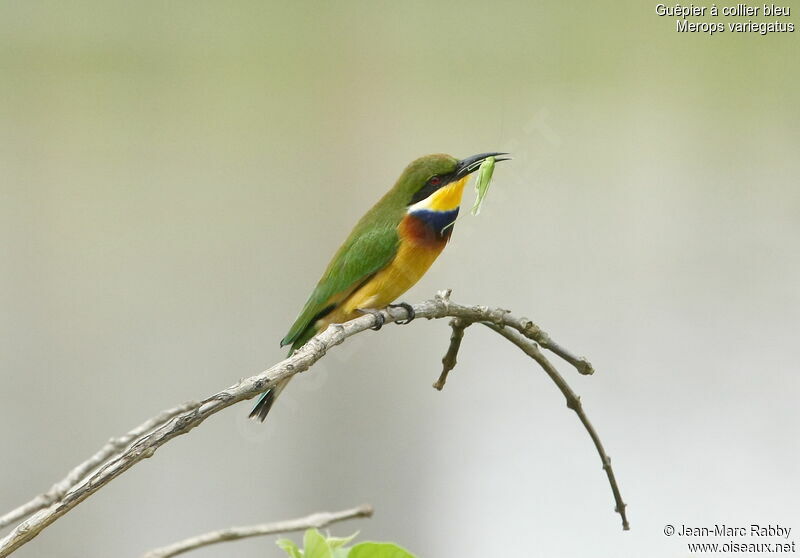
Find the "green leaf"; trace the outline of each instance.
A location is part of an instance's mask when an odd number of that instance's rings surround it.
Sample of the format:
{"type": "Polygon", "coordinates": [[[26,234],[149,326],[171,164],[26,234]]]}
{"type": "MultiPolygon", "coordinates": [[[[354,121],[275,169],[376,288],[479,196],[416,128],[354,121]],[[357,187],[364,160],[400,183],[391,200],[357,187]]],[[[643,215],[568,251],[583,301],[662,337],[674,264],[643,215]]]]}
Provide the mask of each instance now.
{"type": "Polygon", "coordinates": [[[358,531],[352,535],[348,537],[328,537],[327,542],[331,549],[335,550],[351,542],[359,533],[358,531]]]}
{"type": "Polygon", "coordinates": [[[390,543],[365,542],[356,545],[351,548],[348,558],[415,558],[415,556],[404,549],[394,544],[390,543]]]}
{"type": "Polygon", "coordinates": [[[292,558],[303,558],[303,553],[293,541],[289,539],[280,539],[276,541],[277,545],[283,550],[292,558]]]}
{"type": "Polygon", "coordinates": [[[304,539],[304,558],[332,558],[332,550],[325,538],[317,529],[310,529],[305,532],[304,539]]]}

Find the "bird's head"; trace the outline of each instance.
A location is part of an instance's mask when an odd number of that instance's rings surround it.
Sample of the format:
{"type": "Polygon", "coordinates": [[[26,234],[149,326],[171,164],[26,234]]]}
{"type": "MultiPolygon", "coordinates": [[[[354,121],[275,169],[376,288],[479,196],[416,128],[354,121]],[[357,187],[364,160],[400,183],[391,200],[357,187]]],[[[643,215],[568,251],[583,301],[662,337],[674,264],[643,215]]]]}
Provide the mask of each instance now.
{"type": "MultiPolygon", "coordinates": [[[[464,186],[472,172],[476,171],[485,159],[507,154],[493,152],[480,154],[460,160],[446,154],[432,154],[421,157],[411,162],[402,173],[396,184],[395,189],[400,195],[408,206],[416,206],[439,211],[455,209],[459,206],[464,186]]],[[[496,158],[497,161],[508,160],[505,158],[496,158]]]]}

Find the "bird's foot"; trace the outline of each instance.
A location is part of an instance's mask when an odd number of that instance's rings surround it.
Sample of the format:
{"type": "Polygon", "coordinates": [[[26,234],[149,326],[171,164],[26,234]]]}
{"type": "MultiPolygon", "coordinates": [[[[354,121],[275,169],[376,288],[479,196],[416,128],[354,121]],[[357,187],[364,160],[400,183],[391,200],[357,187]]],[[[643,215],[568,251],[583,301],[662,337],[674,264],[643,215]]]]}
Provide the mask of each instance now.
{"type": "Polygon", "coordinates": [[[376,323],[371,329],[376,331],[381,329],[385,321],[384,315],[378,310],[370,308],[360,308],[356,310],[363,314],[369,314],[375,317],[376,323]]]}
{"type": "Polygon", "coordinates": [[[406,310],[407,314],[407,319],[403,320],[396,320],[396,324],[400,325],[404,325],[409,323],[415,319],[415,312],[413,308],[410,304],[403,302],[395,304],[390,304],[386,307],[391,308],[402,308],[406,310]]]}

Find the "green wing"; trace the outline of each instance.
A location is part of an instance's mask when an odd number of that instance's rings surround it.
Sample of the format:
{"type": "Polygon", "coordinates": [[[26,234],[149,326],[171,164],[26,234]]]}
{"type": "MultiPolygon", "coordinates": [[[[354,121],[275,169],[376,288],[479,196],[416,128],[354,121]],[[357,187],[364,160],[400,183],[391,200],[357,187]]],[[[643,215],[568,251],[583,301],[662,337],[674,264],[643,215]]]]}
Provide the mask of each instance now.
{"type": "Polygon", "coordinates": [[[399,243],[397,224],[394,220],[372,220],[366,216],[358,224],[333,258],[300,314],[282,341],[280,346],[292,344],[294,349],[301,345],[314,334],[313,325],[319,317],[331,311],[359,285],[391,262],[397,251],[399,243]]]}

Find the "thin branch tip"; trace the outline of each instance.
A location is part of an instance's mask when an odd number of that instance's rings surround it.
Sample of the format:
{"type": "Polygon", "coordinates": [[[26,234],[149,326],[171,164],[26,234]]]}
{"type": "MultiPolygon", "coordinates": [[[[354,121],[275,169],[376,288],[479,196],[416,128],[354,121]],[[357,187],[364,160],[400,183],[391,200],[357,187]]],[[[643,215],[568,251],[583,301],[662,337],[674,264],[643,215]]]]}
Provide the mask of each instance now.
{"type": "Polygon", "coordinates": [[[372,517],[374,511],[371,505],[365,504],[355,508],[334,512],[317,512],[301,518],[251,526],[230,527],[188,538],[172,544],[149,551],[141,558],[169,558],[189,551],[219,543],[233,541],[251,537],[272,535],[291,532],[302,531],[313,528],[320,529],[334,523],[352,519],[372,517]]]}
{"type": "Polygon", "coordinates": [[[580,357],[577,362],[576,367],[579,373],[583,375],[593,375],[595,371],[591,363],[584,357],[580,357]]]}
{"type": "Polygon", "coordinates": [[[615,507],[620,515],[623,525],[623,530],[627,530],[628,522],[623,501],[610,460],[594,427],[586,415],[581,402],[581,398],[575,393],[558,371],[540,350],[537,343],[527,338],[518,331],[510,331],[506,328],[502,329],[488,322],[481,322],[507,339],[538,363],[555,384],[567,401],[567,407],[575,412],[592,440],[603,465],[615,502],[615,507]]]}

